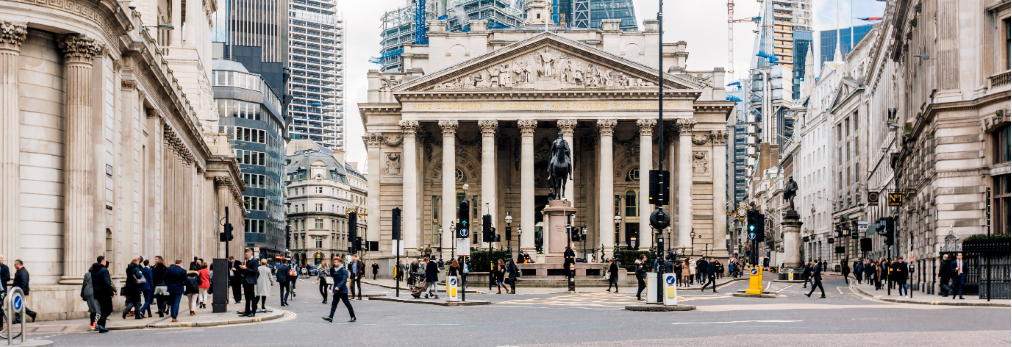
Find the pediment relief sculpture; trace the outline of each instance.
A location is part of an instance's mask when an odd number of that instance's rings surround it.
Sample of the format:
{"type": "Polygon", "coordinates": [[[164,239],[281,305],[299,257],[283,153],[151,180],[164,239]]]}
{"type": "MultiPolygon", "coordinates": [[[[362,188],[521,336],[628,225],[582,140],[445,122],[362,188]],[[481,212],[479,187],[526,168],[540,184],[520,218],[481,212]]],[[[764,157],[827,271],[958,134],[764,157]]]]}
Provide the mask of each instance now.
{"type": "Polygon", "coordinates": [[[655,82],[588,61],[551,47],[544,47],[532,52],[523,54],[510,60],[492,63],[475,70],[455,76],[428,89],[438,91],[490,90],[497,89],[542,90],[586,89],[632,89],[656,87],[655,82]]]}

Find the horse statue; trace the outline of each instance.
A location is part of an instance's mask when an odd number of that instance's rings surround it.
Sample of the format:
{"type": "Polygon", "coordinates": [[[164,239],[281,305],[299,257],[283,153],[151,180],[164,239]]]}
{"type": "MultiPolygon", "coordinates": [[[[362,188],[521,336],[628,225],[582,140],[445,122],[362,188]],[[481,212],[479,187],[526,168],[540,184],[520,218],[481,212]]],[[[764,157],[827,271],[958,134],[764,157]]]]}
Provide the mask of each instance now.
{"type": "Polygon", "coordinates": [[[565,195],[565,185],[567,179],[572,180],[572,168],[571,151],[568,143],[563,137],[563,133],[560,131],[557,138],[551,145],[548,169],[548,180],[554,193],[549,196],[549,200],[562,200],[565,195]]]}

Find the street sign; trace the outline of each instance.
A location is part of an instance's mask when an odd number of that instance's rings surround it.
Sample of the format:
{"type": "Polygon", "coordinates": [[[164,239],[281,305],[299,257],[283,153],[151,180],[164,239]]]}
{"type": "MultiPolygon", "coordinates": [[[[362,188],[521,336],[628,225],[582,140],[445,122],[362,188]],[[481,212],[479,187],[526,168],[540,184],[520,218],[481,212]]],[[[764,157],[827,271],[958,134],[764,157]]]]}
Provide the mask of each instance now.
{"type": "Polygon", "coordinates": [[[669,274],[664,274],[665,288],[664,302],[662,303],[665,305],[677,305],[677,299],[676,276],[672,273],[667,273],[669,274]]]}
{"type": "Polygon", "coordinates": [[[879,202],[879,197],[880,193],[878,192],[868,192],[867,197],[868,204],[871,206],[878,206],[879,202]]]}
{"type": "Polygon", "coordinates": [[[19,313],[22,312],[23,306],[23,297],[21,293],[20,292],[16,292],[12,298],[12,308],[14,311],[19,313]]]}
{"type": "Polygon", "coordinates": [[[749,232],[748,235],[748,239],[750,240],[754,240],[756,237],[756,233],[754,232],[749,232]]]}
{"type": "Polygon", "coordinates": [[[260,247],[254,247],[254,252],[257,253],[260,251],[260,247]]]}
{"type": "Polygon", "coordinates": [[[788,269],[788,273],[789,277],[788,279],[789,281],[793,281],[794,271],[794,269],[788,269]]]}
{"type": "Polygon", "coordinates": [[[757,268],[752,268],[750,272],[751,275],[756,275],[757,273],[757,268]]]}
{"type": "Polygon", "coordinates": [[[858,222],[858,232],[867,232],[869,227],[868,222],[858,222]]]}

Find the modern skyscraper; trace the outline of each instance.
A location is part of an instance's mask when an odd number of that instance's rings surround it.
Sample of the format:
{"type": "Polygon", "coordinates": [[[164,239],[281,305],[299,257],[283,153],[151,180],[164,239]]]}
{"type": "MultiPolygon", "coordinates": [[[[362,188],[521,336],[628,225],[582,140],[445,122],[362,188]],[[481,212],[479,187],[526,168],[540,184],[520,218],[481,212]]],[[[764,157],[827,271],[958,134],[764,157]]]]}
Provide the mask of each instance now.
{"type": "Polygon", "coordinates": [[[250,72],[261,76],[278,95],[285,95],[285,69],[288,57],[288,0],[218,0],[218,5],[214,25],[215,58],[239,62],[250,72]]]}
{"type": "Polygon", "coordinates": [[[285,240],[284,234],[283,183],[285,148],[284,128],[281,99],[260,76],[249,72],[241,63],[217,59],[212,61],[212,83],[219,116],[219,133],[228,133],[246,189],[242,192],[246,210],[245,237],[246,247],[260,247],[260,257],[269,257],[284,252],[285,240]]]}
{"type": "Polygon", "coordinates": [[[600,28],[602,20],[611,19],[617,19],[621,20],[620,29],[624,31],[637,30],[638,28],[632,0],[590,0],[590,28],[600,28]]]}
{"type": "Polygon", "coordinates": [[[331,150],[345,148],[344,137],[344,22],[337,12],[337,0],[289,0],[289,63],[291,74],[289,81],[289,93],[292,97],[288,111],[291,122],[288,127],[290,137],[294,139],[309,139],[331,150]]]}
{"type": "Polygon", "coordinates": [[[857,26],[846,28],[820,31],[820,43],[819,50],[820,56],[819,67],[826,61],[832,61],[837,47],[837,43],[840,43],[840,52],[842,56],[846,56],[851,50],[854,45],[861,41],[864,37],[874,26],[874,24],[867,24],[869,25],[857,26]]]}

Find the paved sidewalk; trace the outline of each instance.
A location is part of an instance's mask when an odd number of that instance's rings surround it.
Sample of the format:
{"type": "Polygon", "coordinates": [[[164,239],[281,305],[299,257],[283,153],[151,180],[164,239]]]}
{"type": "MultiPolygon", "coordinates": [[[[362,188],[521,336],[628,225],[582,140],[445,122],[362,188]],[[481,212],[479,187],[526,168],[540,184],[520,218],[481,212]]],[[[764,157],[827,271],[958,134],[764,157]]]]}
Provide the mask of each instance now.
{"type": "MultiPolygon", "coordinates": [[[[516,286],[517,294],[557,294],[567,289],[563,287],[556,288],[548,287],[530,287],[516,286]]],[[[395,280],[387,278],[378,278],[377,280],[363,279],[362,283],[386,288],[393,289],[395,285],[395,280]]],[[[469,294],[494,294],[498,291],[494,286],[490,291],[485,284],[477,288],[469,286],[466,292],[469,294]]],[[[735,281],[748,281],[748,276],[742,276],[737,278],[725,277],[715,280],[718,287],[724,286],[735,281]]],[[[607,287],[585,287],[578,286],[576,291],[583,292],[594,292],[599,291],[604,292],[607,287]]],[[[679,286],[677,290],[699,290],[702,284],[696,283],[687,287],[679,286]]],[[[637,289],[635,285],[621,286],[620,291],[625,292],[632,291],[634,294],[637,289]]],[[[410,289],[403,280],[400,286],[402,293],[410,293],[410,289]]],[[[445,286],[441,283],[437,288],[438,292],[445,292],[445,286]]]]}
{"type": "MultiPolygon", "coordinates": [[[[238,317],[236,311],[245,310],[245,303],[238,304],[230,303],[226,312],[222,313],[213,313],[210,305],[205,309],[196,309],[196,316],[190,316],[186,305],[184,303],[179,311],[178,322],[172,323],[169,315],[159,319],[156,312],[154,317],[146,318],[138,320],[133,317],[122,318],[122,311],[114,311],[108,319],[106,327],[110,330],[123,330],[155,328],[206,327],[213,326],[254,323],[268,321],[283,317],[290,312],[267,306],[267,310],[273,310],[267,313],[257,313],[255,317],[238,317]]],[[[61,334],[89,330],[89,318],[80,319],[53,321],[42,321],[35,323],[28,323],[26,328],[29,333],[48,333],[61,334]]]]}
{"type": "Polygon", "coordinates": [[[861,294],[878,300],[890,302],[914,304],[935,305],[967,306],[1000,307],[1012,307],[1012,300],[999,300],[993,299],[989,302],[985,299],[980,299],[975,295],[971,296],[965,295],[963,300],[958,299],[954,299],[950,296],[944,297],[932,294],[926,294],[919,291],[913,291],[913,298],[899,298],[898,291],[895,286],[891,291],[887,291],[885,282],[880,290],[875,290],[875,286],[867,281],[862,281],[862,284],[858,284],[852,275],[848,277],[852,288],[857,292],[861,294]]]}

